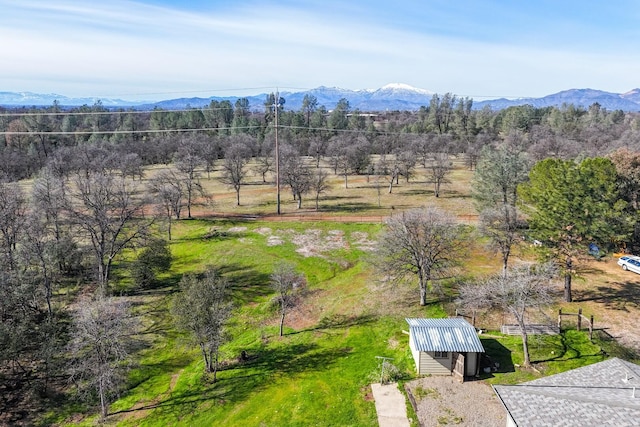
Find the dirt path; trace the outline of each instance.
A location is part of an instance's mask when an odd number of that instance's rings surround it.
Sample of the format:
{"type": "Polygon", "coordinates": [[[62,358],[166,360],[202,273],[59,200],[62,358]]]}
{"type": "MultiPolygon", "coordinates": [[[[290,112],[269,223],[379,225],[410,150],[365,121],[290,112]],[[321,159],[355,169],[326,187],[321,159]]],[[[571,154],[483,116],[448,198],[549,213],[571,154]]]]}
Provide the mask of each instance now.
{"type": "MultiPolygon", "coordinates": [[[[284,213],[280,215],[274,214],[246,214],[211,211],[199,211],[192,214],[196,218],[210,218],[246,220],[256,220],[270,222],[285,222],[289,221],[302,222],[315,222],[319,221],[328,222],[343,222],[350,223],[354,222],[373,223],[382,223],[391,216],[389,215],[330,215],[322,212],[312,211],[303,211],[294,214],[288,213],[284,213]]],[[[478,215],[458,215],[458,221],[465,223],[477,223],[478,215]]]]}
{"type": "Polygon", "coordinates": [[[325,213],[312,211],[308,212],[292,214],[287,213],[279,215],[275,214],[238,214],[226,212],[206,211],[208,212],[196,212],[193,216],[199,218],[209,218],[247,220],[256,220],[268,222],[285,222],[289,221],[300,222],[315,222],[319,221],[334,222],[383,222],[389,216],[377,215],[328,215],[325,213]]]}

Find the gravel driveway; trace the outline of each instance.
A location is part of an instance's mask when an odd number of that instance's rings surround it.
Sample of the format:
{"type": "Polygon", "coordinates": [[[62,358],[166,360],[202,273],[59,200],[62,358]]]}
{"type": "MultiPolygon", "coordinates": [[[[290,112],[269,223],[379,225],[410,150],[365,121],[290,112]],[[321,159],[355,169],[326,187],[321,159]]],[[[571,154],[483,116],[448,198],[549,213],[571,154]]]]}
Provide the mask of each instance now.
{"type": "Polygon", "coordinates": [[[489,385],[480,381],[470,381],[462,383],[450,376],[431,376],[409,382],[405,386],[416,402],[418,418],[422,427],[455,426],[501,427],[506,425],[506,417],[504,408],[489,385]]]}

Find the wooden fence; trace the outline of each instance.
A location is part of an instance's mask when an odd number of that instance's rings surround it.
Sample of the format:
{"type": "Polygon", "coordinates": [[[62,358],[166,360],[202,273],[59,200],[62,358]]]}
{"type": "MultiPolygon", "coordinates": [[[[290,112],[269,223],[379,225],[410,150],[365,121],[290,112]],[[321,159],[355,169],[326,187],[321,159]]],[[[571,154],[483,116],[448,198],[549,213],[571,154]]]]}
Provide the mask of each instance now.
{"type": "MultiPolygon", "coordinates": [[[[556,335],[560,333],[559,328],[554,325],[544,324],[525,324],[525,332],[529,335],[556,335]]],[[[508,324],[503,324],[501,327],[501,333],[508,335],[519,335],[522,333],[520,325],[508,324]]]]}
{"type": "Polygon", "coordinates": [[[587,317],[582,314],[582,309],[580,308],[578,309],[578,313],[564,313],[560,307],[558,314],[558,328],[561,329],[562,327],[562,321],[563,317],[567,316],[572,317],[576,317],[577,321],[577,329],[579,332],[582,328],[583,321],[585,321],[588,327],[589,331],[589,339],[592,340],[593,334],[594,316],[587,317]]]}

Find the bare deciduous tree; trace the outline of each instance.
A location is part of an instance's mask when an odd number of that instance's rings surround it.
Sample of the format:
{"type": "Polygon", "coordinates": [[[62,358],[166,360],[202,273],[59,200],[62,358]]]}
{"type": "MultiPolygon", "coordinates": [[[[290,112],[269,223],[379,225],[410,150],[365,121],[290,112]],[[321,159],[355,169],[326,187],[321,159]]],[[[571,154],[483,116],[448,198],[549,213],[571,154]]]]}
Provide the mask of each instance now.
{"type": "Polygon", "coordinates": [[[175,158],[175,166],[183,175],[183,180],[187,200],[186,203],[188,219],[191,219],[191,209],[194,199],[197,194],[203,194],[203,190],[200,181],[200,173],[198,169],[206,162],[197,154],[197,147],[194,145],[186,145],[185,147],[177,152],[175,158]]]}
{"type": "Polygon", "coordinates": [[[49,168],[45,166],[33,184],[31,201],[33,209],[38,211],[45,215],[47,222],[52,229],[56,241],[60,241],[63,235],[64,223],[63,213],[66,202],[67,195],[64,181],[60,178],[55,176],[54,172],[49,168]]]}
{"type": "Polygon", "coordinates": [[[102,418],[107,417],[110,399],[116,394],[121,385],[126,379],[122,373],[128,357],[128,346],[131,342],[131,336],[135,331],[136,322],[130,314],[128,305],[120,299],[99,297],[95,300],[84,300],[79,303],[74,318],[69,349],[74,358],[71,370],[72,378],[89,397],[93,393],[97,393],[100,403],[102,418]]]}
{"type": "Polygon", "coordinates": [[[522,240],[521,234],[520,230],[524,227],[524,221],[521,220],[515,206],[505,205],[499,205],[494,208],[485,208],[480,212],[479,221],[479,231],[490,239],[490,247],[500,253],[502,260],[502,269],[503,275],[507,275],[508,262],[512,251],[518,242],[522,240]]]}
{"type": "MultiPolygon", "coordinates": [[[[22,415],[17,418],[12,418],[12,412],[19,413],[24,407],[21,401],[30,399],[23,393],[46,393],[49,381],[57,374],[55,361],[62,352],[60,345],[66,336],[64,322],[58,316],[46,316],[43,312],[42,290],[40,284],[33,278],[32,271],[20,267],[15,272],[3,265],[0,269],[0,369],[3,394],[0,400],[0,409],[3,423],[20,420],[28,424],[34,424],[22,415]]],[[[17,261],[22,261],[19,257],[17,261]]]]}
{"type": "Polygon", "coordinates": [[[433,158],[427,169],[427,178],[428,182],[434,184],[434,193],[435,197],[439,197],[442,184],[449,183],[448,176],[452,170],[452,163],[449,157],[448,153],[440,152],[438,153],[434,153],[433,158]]]}
{"type": "Polygon", "coordinates": [[[313,136],[309,144],[308,153],[309,155],[314,157],[315,161],[316,168],[320,168],[320,161],[325,154],[327,149],[328,141],[321,136],[313,136]]]}
{"type": "Polygon", "coordinates": [[[66,208],[72,220],[86,235],[91,244],[97,268],[99,286],[102,294],[106,296],[111,268],[115,257],[147,231],[150,221],[141,219],[145,199],[134,197],[135,189],[124,177],[103,173],[95,173],[87,175],[82,174],[75,177],[72,197],[66,208]]]}
{"type": "Polygon", "coordinates": [[[168,240],[171,240],[172,222],[173,217],[179,221],[183,205],[182,202],[184,195],[184,190],[183,181],[172,171],[166,170],[160,172],[149,181],[149,187],[151,191],[155,196],[158,203],[158,208],[167,221],[168,240]]]}
{"type": "Polygon", "coordinates": [[[260,148],[260,152],[255,159],[256,163],[253,169],[255,173],[261,176],[263,184],[267,182],[266,177],[267,173],[275,171],[275,139],[271,134],[267,134],[260,148]]]}
{"type": "Polygon", "coordinates": [[[423,167],[427,168],[433,152],[436,151],[436,142],[438,139],[436,133],[426,133],[415,137],[411,143],[411,149],[415,152],[417,160],[421,163],[423,167]]]}
{"type": "Polygon", "coordinates": [[[56,241],[49,232],[47,223],[42,212],[34,210],[30,213],[26,219],[26,223],[19,250],[21,267],[24,270],[22,274],[28,276],[31,281],[38,285],[40,292],[44,293],[47,309],[48,317],[51,319],[53,315],[52,302],[53,291],[58,280],[60,273],[56,252],[56,241]]]}
{"type": "Polygon", "coordinates": [[[136,177],[140,180],[142,180],[144,174],[142,160],[137,153],[126,153],[121,156],[114,164],[115,168],[121,171],[122,175],[126,177],[131,177],[131,179],[135,179],[136,177]]]}
{"type": "Polygon", "coordinates": [[[16,268],[15,255],[20,231],[24,224],[27,204],[26,199],[23,192],[17,183],[12,183],[0,182],[0,233],[2,238],[0,246],[4,257],[5,265],[12,270],[16,268]]]}
{"type": "Polygon", "coordinates": [[[395,162],[399,170],[399,174],[403,176],[408,184],[410,179],[413,174],[413,170],[417,162],[417,154],[410,147],[406,147],[402,150],[398,149],[396,152],[395,157],[395,162]]]}
{"type": "Polygon", "coordinates": [[[215,164],[220,155],[220,142],[218,137],[210,137],[198,134],[195,142],[199,155],[205,163],[205,169],[207,173],[207,178],[211,179],[210,173],[214,170],[215,164]]]}
{"type": "Polygon", "coordinates": [[[200,348],[206,372],[213,373],[213,379],[215,383],[217,372],[220,347],[227,337],[225,329],[226,323],[231,314],[231,304],[228,300],[228,282],[213,269],[208,269],[201,278],[194,275],[185,275],[180,283],[181,292],[174,297],[171,309],[173,315],[179,328],[189,332],[193,340],[200,348]]]}
{"type": "Polygon", "coordinates": [[[315,199],[315,210],[318,211],[319,209],[319,198],[321,194],[326,192],[330,189],[330,185],[327,180],[328,174],[324,169],[316,168],[311,177],[311,183],[310,188],[314,195],[315,199]]]}
{"type": "Polygon", "coordinates": [[[493,276],[477,284],[467,284],[461,288],[458,303],[463,306],[471,308],[499,308],[513,315],[520,328],[523,345],[524,359],[524,366],[529,367],[531,364],[528,346],[528,337],[526,329],[527,313],[534,310],[541,310],[553,301],[554,287],[551,280],[557,275],[556,267],[551,263],[534,265],[524,265],[511,269],[508,276],[501,274],[493,276]]]}
{"type": "Polygon", "coordinates": [[[388,281],[396,282],[417,276],[420,293],[420,305],[424,306],[427,302],[427,295],[432,286],[432,279],[442,277],[459,258],[464,247],[464,231],[461,226],[456,223],[449,214],[435,207],[410,210],[391,217],[387,222],[386,227],[379,239],[376,254],[376,266],[388,281]]]}
{"type": "Polygon", "coordinates": [[[310,190],[312,178],[311,169],[305,165],[304,160],[293,147],[284,145],[281,151],[281,166],[280,171],[282,178],[282,182],[290,187],[293,195],[297,202],[297,208],[300,209],[302,205],[302,196],[310,190]]]}
{"type": "Polygon", "coordinates": [[[229,146],[225,151],[222,167],[222,181],[227,184],[233,187],[236,192],[236,200],[237,206],[240,206],[240,189],[247,175],[246,166],[251,157],[251,151],[243,144],[237,143],[229,146]]]}
{"type": "Polygon", "coordinates": [[[398,163],[393,158],[389,159],[386,155],[382,155],[379,160],[375,163],[374,168],[374,173],[376,176],[376,184],[379,192],[380,188],[379,187],[380,176],[384,176],[389,183],[388,192],[390,194],[392,193],[394,182],[399,182],[399,176],[401,171],[398,163]]]}
{"type": "Polygon", "coordinates": [[[304,276],[296,271],[292,265],[283,262],[276,265],[275,269],[271,276],[271,287],[276,293],[273,301],[278,307],[280,318],[279,335],[283,336],[284,323],[286,314],[295,306],[301,294],[304,290],[306,285],[306,280],[304,276]]]}
{"type": "Polygon", "coordinates": [[[55,253],[47,256],[53,255],[56,259],[58,272],[65,274],[73,274],[81,269],[81,254],[71,232],[72,227],[65,214],[65,208],[70,205],[67,185],[63,179],[56,176],[51,168],[45,167],[34,182],[31,193],[30,210],[36,213],[44,228],[42,231],[51,236],[53,240],[47,244],[49,250],[55,253]]]}

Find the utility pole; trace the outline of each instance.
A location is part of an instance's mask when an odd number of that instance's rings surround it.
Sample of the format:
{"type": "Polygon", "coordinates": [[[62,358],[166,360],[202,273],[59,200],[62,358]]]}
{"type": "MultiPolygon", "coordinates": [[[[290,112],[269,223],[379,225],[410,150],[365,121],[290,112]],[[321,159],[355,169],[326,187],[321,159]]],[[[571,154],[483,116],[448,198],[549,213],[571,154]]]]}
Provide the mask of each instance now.
{"type": "Polygon", "coordinates": [[[277,214],[280,215],[281,213],[280,186],[280,158],[278,136],[278,118],[280,103],[279,93],[280,92],[276,91],[274,103],[273,105],[275,109],[275,167],[276,181],[277,203],[277,214]]]}

